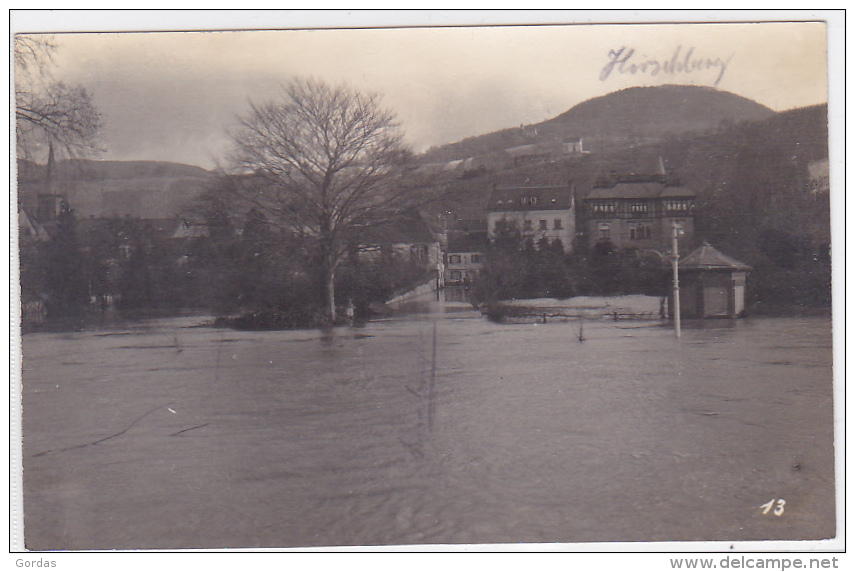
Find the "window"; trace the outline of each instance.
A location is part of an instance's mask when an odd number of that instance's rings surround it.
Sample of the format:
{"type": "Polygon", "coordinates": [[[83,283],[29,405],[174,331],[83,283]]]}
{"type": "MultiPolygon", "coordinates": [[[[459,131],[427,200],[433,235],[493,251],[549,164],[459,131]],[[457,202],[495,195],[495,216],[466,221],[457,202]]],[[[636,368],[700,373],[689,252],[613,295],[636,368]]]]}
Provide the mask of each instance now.
{"type": "Polygon", "coordinates": [[[471,263],[476,264],[480,263],[481,261],[481,255],[479,254],[472,254],[470,258],[471,263]]]}
{"type": "Polygon", "coordinates": [[[531,197],[530,200],[530,204],[532,205],[536,205],[537,203],[537,197],[531,197]]]}
{"type": "Polygon", "coordinates": [[[539,230],[547,230],[547,220],[545,219],[540,219],[539,222],[539,230]]]}
{"type": "Polygon", "coordinates": [[[461,255],[450,255],[449,258],[449,264],[460,264],[461,262],[461,255]]]}
{"type": "Polygon", "coordinates": [[[412,257],[416,258],[425,259],[428,257],[428,249],[427,245],[411,245],[410,249],[410,253],[412,257]]]}
{"type": "Polygon", "coordinates": [[[610,226],[607,224],[599,224],[599,236],[600,240],[610,240],[610,226]]]}
{"type": "Polygon", "coordinates": [[[667,211],[672,212],[682,212],[680,213],[688,212],[690,205],[689,200],[683,199],[670,199],[665,202],[665,206],[667,211]]]}
{"type": "Polygon", "coordinates": [[[594,213],[604,214],[609,213],[614,213],[616,209],[614,201],[606,200],[601,200],[593,202],[592,209],[594,213]]]}
{"type": "Polygon", "coordinates": [[[525,231],[529,231],[532,230],[532,221],[530,220],[525,220],[524,223],[524,229],[525,231]]]}
{"type": "Polygon", "coordinates": [[[553,229],[555,230],[559,230],[563,229],[563,224],[562,219],[554,219],[553,229]]]}
{"type": "Polygon", "coordinates": [[[648,203],[641,201],[635,201],[630,204],[630,212],[635,213],[648,213],[648,203]]]}
{"type": "Polygon", "coordinates": [[[455,270],[451,271],[450,276],[452,281],[460,281],[462,278],[462,272],[459,270],[455,270]]]}
{"type": "Polygon", "coordinates": [[[637,224],[635,225],[631,225],[629,229],[629,238],[632,240],[639,240],[651,237],[651,229],[649,225],[643,224],[637,224]]]}

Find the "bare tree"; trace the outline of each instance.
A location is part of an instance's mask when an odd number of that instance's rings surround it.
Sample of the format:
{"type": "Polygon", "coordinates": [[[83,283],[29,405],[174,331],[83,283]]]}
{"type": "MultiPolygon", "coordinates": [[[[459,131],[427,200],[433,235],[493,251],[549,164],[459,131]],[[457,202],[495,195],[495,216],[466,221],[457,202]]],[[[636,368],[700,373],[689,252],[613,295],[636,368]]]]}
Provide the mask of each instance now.
{"type": "Polygon", "coordinates": [[[243,196],[274,222],[286,225],[293,232],[309,239],[317,251],[323,282],[326,318],[332,323],[336,317],[335,288],[336,271],[347,251],[366,223],[386,215],[402,206],[408,194],[405,185],[395,185],[397,166],[408,153],[402,143],[402,133],[393,113],[380,106],[379,95],[361,93],[347,86],[332,86],[312,79],[295,79],[286,85],[277,100],[251,105],[251,111],[243,117],[233,136],[234,142],[233,167],[237,172],[259,174],[271,183],[263,187],[254,186],[243,196]]]}
{"type": "Polygon", "coordinates": [[[14,44],[16,117],[16,137],[19,156],[30,157],[36,149],[54,145],[71,157],[82,155],[99,150],[98,135],[101,125],[101,118],[94,105],[90,93],[82,87],[69,85],[53,79],[54,56],[57,46],[50,36],[30,35],[17,35],[14,44]]]}

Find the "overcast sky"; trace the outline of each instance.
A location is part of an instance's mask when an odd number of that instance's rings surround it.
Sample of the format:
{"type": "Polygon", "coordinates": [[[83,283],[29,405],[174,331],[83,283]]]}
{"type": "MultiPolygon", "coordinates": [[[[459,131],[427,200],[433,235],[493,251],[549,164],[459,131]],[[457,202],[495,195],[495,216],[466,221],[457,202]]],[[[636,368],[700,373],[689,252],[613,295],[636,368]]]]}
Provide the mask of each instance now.
{"type": "Polygon", "coordinates": [[[741,95],[778,110],[827,102],[826,26],[820,23],[781,23],[600,25],[222,32],[59,34],[56,77],[87,86],[104,118],[103,138],[109,150],[103,159],[146,159],[182,162],[211,168],[227,148],[227,130],[250,100],[267,100],[291,76],[311,76],[334,83],[347,82],[358,89],[384,93],[384,104],[398,114],[414,151],[511,126],[539,122],[555,116],[585,100],[631,86],[671,83],[711,86],[741,95]],[[672,63],[683,64],[688,53],[702,68],[675,72],[672,63]],[[630,56],[622,67],[606,68],[609,61],[630,56]]]}

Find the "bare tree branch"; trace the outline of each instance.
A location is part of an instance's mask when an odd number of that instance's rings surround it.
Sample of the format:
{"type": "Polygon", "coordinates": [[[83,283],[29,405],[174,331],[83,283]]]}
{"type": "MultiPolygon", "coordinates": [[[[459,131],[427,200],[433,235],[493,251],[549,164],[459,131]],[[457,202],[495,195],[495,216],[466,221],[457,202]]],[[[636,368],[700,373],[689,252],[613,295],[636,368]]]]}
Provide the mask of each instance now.
{"type": "Polygon", "coordinates": [[[70,86],[53,78],[54,56],[57,47],[51,36],[31,35],[17,35],[14,44],[16,116],[16,139],[19,155],[29,159],[38,148],[46,149],[49,143],[54,143],[56,147],[70,157],[75,157],[90,154],[101,150],[98,139],[99,132],[102,126],[101,117],[93,104],[91,94],[81,86],[70,86]]]}
{"type": "Polygon", "coordinates": [[[272,220],[278,219],[299,233],[313,238],[322,262],[327,292],[327,313],[330,320],[335,320],[334,275],[354,234],[379,212],[392,213],[399,209],[406,194],[394,190],[397,179],[396,163],[407,153],[402,142],[403,135],[393,113],[381,107],[379,95],[361,93],[346,86],[331,86],[315,80],[297,79],[285,85],[279,99],[259,104],[252,103],[248,114],[241,118],[233,138],[232,171],[252,174],[271,182],[275,191],[256,195],[251,188],[239,185],[234,187],[272,220]]]}

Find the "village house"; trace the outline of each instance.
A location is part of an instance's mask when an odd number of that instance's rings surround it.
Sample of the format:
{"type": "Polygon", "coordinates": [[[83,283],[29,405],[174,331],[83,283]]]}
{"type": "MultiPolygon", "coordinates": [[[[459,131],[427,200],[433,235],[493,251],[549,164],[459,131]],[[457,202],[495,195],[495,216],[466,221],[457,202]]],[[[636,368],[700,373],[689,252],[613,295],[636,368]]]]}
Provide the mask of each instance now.
{"type": "Polygon", "coordinates": [[[359,235],[358,256],[365,260],[372,260],[385,256],[390,256],[412,261],[419,261],[438,268],[442,266],[442,250],[438,239],[424,220],[416,215],[406,218],[367,224],[359,235]]]}
{"type": "Polygon", "coordinates": [[[804,231],[808,232],[812,238],[812,245],[817,253],[822,253],[830,258],[831,239],[830,228],[827,222],[828,213],[831,212],[830,173],[829,158],[808,162],[807,169],[807,187],[813,200],[807,207],[815,215],[810,219],[811,223],[805,226],[804,231]]]}
{"type": "Polygon", "coordinates": [[[449,232],[445,268],[445,285],[469,285],[475,280],[484,268],[487,243],[487,236],[486,232],[469,233],[465,232],[449,232]]]}
{"type": "Polygon", "coordinates": [[[631,175],[618,177],[616,181],[595,186],[583,201],[588,244],[591,249],[599,243],[610,243],[619,249],[647,249],[664,251],[670,248],[671,232],[674,221],[682,227],[684,240],[691,243],[694,233],[694,193],[690,188],[668,181],[664,172],[653,175],[631,175]]]}
{"type": "Polygon", "coordinates": [[[529,239],[535,244],[544,239],[551,241],[560,240],[566,253],[571,251],[576,230],[576,213],[573,186],[520,186],[503,188],[497,187],[492,191],[487,208],[488,234],[490,239],[495,238],[497,232],[506,224],[520,231],[524,239],[529,239]]]}

